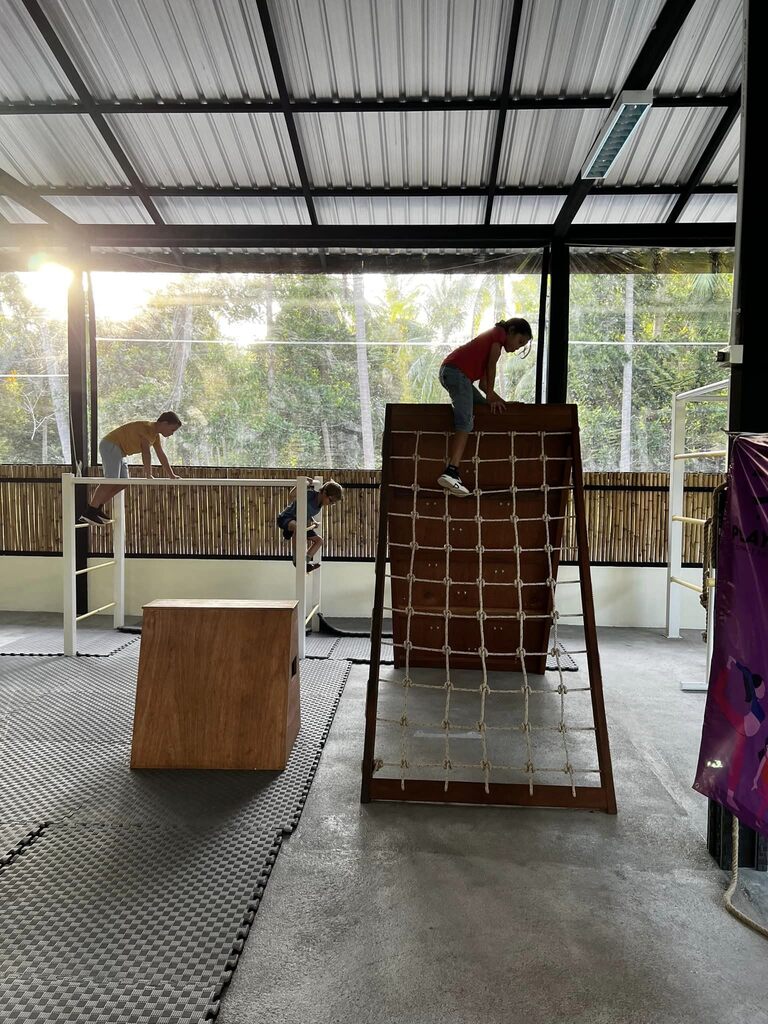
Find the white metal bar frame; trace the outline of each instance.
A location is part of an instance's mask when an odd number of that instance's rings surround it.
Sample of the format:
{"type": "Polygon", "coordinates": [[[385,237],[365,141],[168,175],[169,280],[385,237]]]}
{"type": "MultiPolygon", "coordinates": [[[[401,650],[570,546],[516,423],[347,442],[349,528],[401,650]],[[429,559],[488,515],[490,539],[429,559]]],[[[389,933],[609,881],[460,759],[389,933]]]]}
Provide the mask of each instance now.
{"type": "MultiPolygon", "coordinates": [[[[666,591],[666,637],[680,638],[681,608],[681,587],[700,593],[701,587],[681,578],[684,523],[701,527],[706,521],[684,515],[684,484],[685,462],[690,459],[705,457],[727,457],[727,449],[691,452],[685,452],[687,407],[689,403],[728,401],[729,380],[724,380],[676,395],[672,404],[668,514],[668,551],[666,591]]],[[[681,683],[681,688],[687,691],[706,690],[711,659],[714,616],[715,579],[713,574],[707,582],[708,621],[710,625],[707,631],[707,658],[704,683],[681,683]]]]}
{"type": "MultiPolygon", "coordinates": [[[[108,610],[113,609],[113,627],[118,628],[125,624],[125,495],[122,491],[112,499],[113,559],[81,570],[76,570],[75,538],[77,529],[87,528],[88,524],[75,522],[75,485],[110,485],[154,487],[167,486],[243,486],[296,487],[297,525],[307,520],[307,477],[301,476],[296,479],[252,478],[189,478],[167,479],[82,477],[69,473],[62,475],[63,572],[64,654],[72,657],[76,654],[77,622],[108,610]],[[76,612],[76,576],[112,565],[113,571],[112,602],[78,616],[76,612]]],[[[298,653],[300,658],[305,657],[306,607],[306,548],[300,552],[300,539],[306,536],[297,529],[296,549],[295,595],[298,603],[298,653]]],[[[316,617],[321,601],[320,568],[313,573],[319,579],[313,581],[312,618],[316,617]]]]}

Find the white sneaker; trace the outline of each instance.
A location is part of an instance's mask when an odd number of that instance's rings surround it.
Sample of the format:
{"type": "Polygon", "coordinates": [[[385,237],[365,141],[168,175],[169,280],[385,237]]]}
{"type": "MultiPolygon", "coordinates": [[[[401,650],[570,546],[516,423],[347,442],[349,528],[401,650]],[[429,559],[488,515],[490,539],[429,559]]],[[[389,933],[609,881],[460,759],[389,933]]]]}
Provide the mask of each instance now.
{"type": "Polygon", "coordinates": [[[443,472],[437,481],[439,485],[452,494],[456,496],[464,497],[469,496],[471,492],[463,483],[458,475],[455,476],[447,472],[443,472]]]}

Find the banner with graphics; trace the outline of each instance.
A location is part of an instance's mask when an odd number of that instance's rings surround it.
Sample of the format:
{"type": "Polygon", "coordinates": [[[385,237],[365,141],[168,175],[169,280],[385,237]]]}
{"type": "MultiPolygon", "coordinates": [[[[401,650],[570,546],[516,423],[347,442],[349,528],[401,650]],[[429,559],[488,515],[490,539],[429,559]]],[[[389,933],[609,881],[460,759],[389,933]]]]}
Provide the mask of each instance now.
{"type": "Polygon", "coordinates": [[[698,767],[694,789],[720,803],[746,825],[768,836],[768,623],[768,435],[736,438],[733,445],[727,500],[718,553],[714,646],[698,767]]]}

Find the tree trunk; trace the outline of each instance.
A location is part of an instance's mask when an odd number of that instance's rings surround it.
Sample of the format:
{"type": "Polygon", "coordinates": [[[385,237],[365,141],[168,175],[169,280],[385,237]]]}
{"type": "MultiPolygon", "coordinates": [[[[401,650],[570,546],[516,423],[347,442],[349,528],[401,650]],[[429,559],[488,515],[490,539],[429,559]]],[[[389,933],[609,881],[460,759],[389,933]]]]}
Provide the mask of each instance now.
{"type": "Polygon", "coordinates": [[[632,465],[632,402],[633,368],[634,318],[634,275],[628,273],[626,277],[625,300],[625,327],[623,377],[622,384],[621,428],[621,444],[619,469],[623,472],[630,472],[632,465]]]}
{"type": "Polygon", "coordinates": [[[333,462],[329,431],[327,422],[324,418],[321,422],[321,429],[323,441],[325,457],[325,462],[326,468],[333,468],[333,462]]]}
{"type": "MultiPolygon", "coordinates": [[[[267,331],[267,384],[266,407],[269,424],[269,416],[275,404],[276,391],[275,386],[276,376],[275,372],[273,339],[274,319],[273,305],[274,301],[274,284],[273,277],[270,273],[267,277],[265,296],[265,315],[267,331]]],[[[277,465],[278,457],[276,440],[274,430],[270,428],[267,432],[267,465],[272,466],[277,465]]]]}
{"type": "Polygon", "coordinates": [[[365,307],[362,275],[356,274],[353,278],[353,286],[356,332],[356,344],[360,413],[363,456],[363,468],[370,469],[374,468],[374,454],[371,401],[366,340],[365,307]]]}
{"type": "Polygon", "coordinates": [[[172,332],[174,343],[172,354],[172,361],[174,368],[174,383],[168,401],[168,409],[175,411],[180,404],[183,394],[184,376],[191,349],[191,342],[193,330],[193,312],[192,305],[188,303],[178,309],[174,315],[172,332]]]}
{"type": "MultiPolygon", "coordinates": [[[[494,324],[500,321],[503,315],[504,297],[504,278],[500,275],[494,276],[493,297],[494,324]]],[[[505,372],[504,360],[500,360],[497,364],[496,382],[495,389],[497,394],[504,398],[505,396],[505,372]]]]}
{"type": "Polygon", "coordinates": [[[46,323],[41,321],[40,330],[48,383],[54,415],[62,452],[62,463],[71,463],[71,452],[69,423],[68,386],[66,377],[55,376],[61,371],[54,352],[46,323]]]}

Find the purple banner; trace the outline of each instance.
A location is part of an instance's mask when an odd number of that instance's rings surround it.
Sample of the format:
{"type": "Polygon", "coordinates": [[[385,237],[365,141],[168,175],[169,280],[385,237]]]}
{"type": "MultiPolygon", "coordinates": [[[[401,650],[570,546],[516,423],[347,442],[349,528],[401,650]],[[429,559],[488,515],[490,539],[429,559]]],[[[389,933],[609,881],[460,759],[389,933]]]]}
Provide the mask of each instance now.
{"type": "Polygon", "coordinates": [[[768,678],[768,435],[757,437],[738,437],[733,444],[727,500],[719,547],[716,591],[714,646],[695,789],[722,804],[744,824],[768,836],[768,696],[765,689],[768,678]]]}

